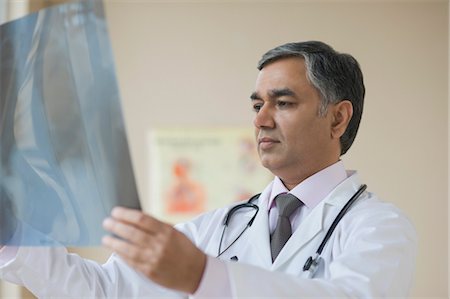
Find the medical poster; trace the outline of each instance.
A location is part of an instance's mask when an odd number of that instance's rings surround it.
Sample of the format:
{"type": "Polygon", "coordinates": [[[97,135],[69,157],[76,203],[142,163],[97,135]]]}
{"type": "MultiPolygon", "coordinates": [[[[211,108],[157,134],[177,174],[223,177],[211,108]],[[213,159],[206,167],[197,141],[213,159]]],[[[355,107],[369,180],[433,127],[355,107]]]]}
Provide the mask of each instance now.
{"type": "Polygon", "coordinates": [[[149,135],[148,143],[150,156],[150,208],[155,215],[169,222],[176,223],[187,220],[200,213],[240,201],[249,199],[253,195],[262,191],[272,178],[271,174],[260,165],[252,130],[245,128],[162,128],[153,130],[149,135]]]}
{"type": "Polygon", "coordinates": [[[0,243],[12,245],[46,245],[91,246],[101,244],[101,238],[105,233],[101,226],[103,219],[110,214],[112,207],[118,205],[140,208],[125,132],[121,109],[112,53],[101,1],[81,1],[53,7],[0,26],[0,215],[0,243]]]}

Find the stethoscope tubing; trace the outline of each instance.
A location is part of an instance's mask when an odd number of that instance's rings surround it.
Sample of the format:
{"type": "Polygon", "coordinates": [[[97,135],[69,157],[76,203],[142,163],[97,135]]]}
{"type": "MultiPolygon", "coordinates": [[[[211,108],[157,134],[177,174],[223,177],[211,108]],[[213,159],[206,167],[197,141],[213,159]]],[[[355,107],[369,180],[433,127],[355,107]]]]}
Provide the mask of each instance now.
{"type": "Polygon", "coordinates": [[[336,227],[354,203],[361,195],[366,189],[368,185],[362,184],[355,194],[351,197],[340,211],[334,220],[332,224],[328,230],[324,238],[315,253],[314,257],[312,256],[308,257],[303,267],[303,271],[310,271],[310,278],[314,275],[317,269],[319,263],[321,259],[321,254],[324,248],[336,227]]]}
{"type": "Polygon", "coordinates": [[[328,230],[324,238],[318,248],[316,252],[316,254],[320,255],[336,227],[348,211],[353,204],[367,188],[367,184],[362,184],[364,185],[361,185],[357,192],[352,196],[340,211],[336,217],[332,224],[328,230]]]}
{"type": "Polygon", "coordinates": [[[219,257],[229,249],[236,242],[253,223],[259,211],[259,209],[258,205],[254,204],[253,201],[259,198],[260,194],[255,194],[257,195],[252,196],[246,203],[240,204],[233,207],[229,210],[224,218],[223,225],[223,229],[220,240],[219,244],[218,253],[217,257],[219,257]],[[248,223],[247,224],[243,231],[235,238],[233,242],[229,245],[228,245],[222,252],[221,247],[225,233],[225,231],[228,226],[230,220],[232,216],[237,210],[241,209],[242,208],[251,208],[255,209],[255,213],[248,223]]]}
{"type": "MultiPolygon", "coordinates": [[[[246,203],[240,204],[233,207],[227,213],[224,218],[223,225],[223,229],[220,240],[217,257],[219,257],[228,250],[231,246],[235,244],[244,233],[253,223],[259,211],[258,205],[254,204],[253,201],[259,198],[260,194],[257,194],[249,199],[246,203]],[[234,213],[241,208],[251,208],[255,209],[255,213],[241,233],[235,238],[233,242],[229,245],[221,252],[221,247],[225,233],[226,228],[227,228],[231,218],[234,213]]],[[[340,211],[332,223],[320,245],[315,253],[314,258],[311,256],[308,258],[303,267],[303,271],[310,271],[311,277],[317,268],[320,258],[320,256],[325,246],[339,223],[354,203],[361,195],[367,188],[367,184],[362,184],[354,195],[351,197],[340,211]]]]}

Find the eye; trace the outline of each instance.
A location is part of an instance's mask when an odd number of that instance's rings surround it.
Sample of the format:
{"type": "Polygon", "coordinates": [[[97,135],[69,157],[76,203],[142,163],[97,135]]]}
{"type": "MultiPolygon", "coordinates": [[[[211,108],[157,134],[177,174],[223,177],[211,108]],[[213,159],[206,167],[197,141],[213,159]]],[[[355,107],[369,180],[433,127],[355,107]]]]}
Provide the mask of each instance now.
{"type": "Polygon", "coordinates": [[[259,112],[262,107],[262,104],[260,103],[254,103],[253,106],[253,111],[255,112],[259,112]]]}
{"type": "Polygon", "coordinates": [[[277,101],[277,106],[282,109],[288,108],[292,106],[293,104],[294,106],[294,103],[283,101],[279,101],[281,100],[277,101]]]}

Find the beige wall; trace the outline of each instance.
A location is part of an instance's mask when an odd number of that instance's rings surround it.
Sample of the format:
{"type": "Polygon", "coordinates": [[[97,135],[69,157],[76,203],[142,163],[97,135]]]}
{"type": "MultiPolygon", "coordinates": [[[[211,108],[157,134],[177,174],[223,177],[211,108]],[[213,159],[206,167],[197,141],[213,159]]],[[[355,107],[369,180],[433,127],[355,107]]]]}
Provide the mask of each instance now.
{"type": "MultiPolygon", "coordinates": [[[[450,281],[448,274],[448,175],[448,72],[448,20],[449,10],[447,1],[259,1],[161,1],[111,1],[106,5],[113,46],[115,53],[130,144],[140,192],[146,208],[150,205],[148,178],[149,174],[146,138],[148,131],[155,127],[179,125],[190,126],[250,126],[252,115],[248,98],[252,90],[257,72],[255,66],[262,53],[272,47],[285,42],[314,39],[326,41],[339,50],[352,53],[360,62],[364,71],[367,91],[365,110],[359,135],[355,144],[344,159],[348,168],[357,168],[371,191],[402,208],[415,224],[420,238],[416,280],[412,296],[426,298],[447,298],[450,281]]],[[[104,259],[105,251],[81,251],[83,255],[104,259]]]]}
{"type": "Polygon", "coordinates": [[[401,207],[410,217],[417,229],[420,240],[416,280],[412,296],[427,298],[447,298],[448,233],[447,218],[447,126],[448,4],[444,1],[334,1],[291,1],[264,3],[229,1],[206,1],[169,3],[112,1],[107,5],[112,41],[115,52],[131,148],[141,194],[144,201],[150,202],[148,180],[149,173],[146,134],[152,127],[170,125],[200,126],[251,125],[251,114],[248,97],[252,90],[257,72],[255,66],[262,53],[272,47],[284,42],[314,39],[325,40],[339,50],[350,52],[359,59],[365,75],[367,94],[362,126],[355,145],[344,159],[347,167],[358,169],[370,190],[401,207]]]}
{"type": "Polygon", "coordinates": [[[6,14],[6,18],[7,20],[11,20],[19,18],[26,15],[28,13],[29,5],[29,1],[25,0],[0,0],[6,2],[7,11],[6,14]]]}

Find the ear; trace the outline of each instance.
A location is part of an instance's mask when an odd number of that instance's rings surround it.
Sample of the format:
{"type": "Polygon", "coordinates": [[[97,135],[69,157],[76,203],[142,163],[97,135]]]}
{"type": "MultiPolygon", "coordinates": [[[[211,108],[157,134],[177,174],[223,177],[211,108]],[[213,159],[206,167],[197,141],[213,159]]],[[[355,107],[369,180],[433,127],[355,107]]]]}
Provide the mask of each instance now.
{"type": "Polygon", "coordinates": [[[332,116],[333,118],[331,126],[331,137],[335,139],[339,139],[344,133],[350,121],[353,114],[353,108],[352,103],[348,100],[344,100],[335,104],[331,110],[333,114],[332,116]]]}

